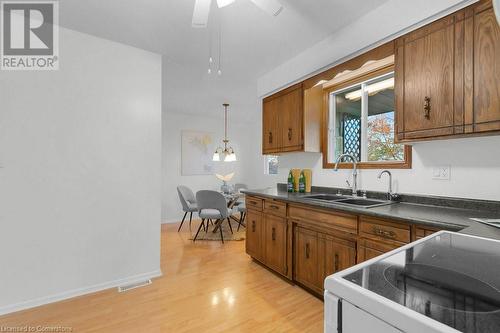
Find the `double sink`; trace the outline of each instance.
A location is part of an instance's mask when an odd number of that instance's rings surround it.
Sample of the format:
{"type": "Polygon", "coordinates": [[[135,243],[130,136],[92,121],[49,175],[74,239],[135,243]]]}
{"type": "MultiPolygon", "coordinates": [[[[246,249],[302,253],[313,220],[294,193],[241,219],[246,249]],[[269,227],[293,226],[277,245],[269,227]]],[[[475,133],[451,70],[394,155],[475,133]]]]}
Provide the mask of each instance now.
{"type": "Polygon", "coordinates": [[[303,197],[304,199],[309,200],[315,201],[328,202],[349,206],[354,206],[364,208],[369,208],[387,205],[393,204],[393,201],[383,200],[370,199],[359,197],[348,196],[327,194],[319,194],[317,195],[312,195],[303,197]]]}

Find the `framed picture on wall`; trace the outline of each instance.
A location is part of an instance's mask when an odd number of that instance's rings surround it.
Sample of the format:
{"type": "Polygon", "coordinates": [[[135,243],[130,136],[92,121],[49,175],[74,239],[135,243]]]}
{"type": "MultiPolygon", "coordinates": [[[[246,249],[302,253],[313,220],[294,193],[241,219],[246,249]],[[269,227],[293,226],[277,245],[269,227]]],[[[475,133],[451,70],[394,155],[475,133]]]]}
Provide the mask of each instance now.
{"type": "Polygon", "coordinates": [[[214,137],[213,133],[201,131],[187,130],[183,130],[181,133],[182,137],[181,142],[181,168],[183,176],[192,175],[214,175],[214,165],[212,160],[215,149],[215,146],[213,138],[214,137]]]}

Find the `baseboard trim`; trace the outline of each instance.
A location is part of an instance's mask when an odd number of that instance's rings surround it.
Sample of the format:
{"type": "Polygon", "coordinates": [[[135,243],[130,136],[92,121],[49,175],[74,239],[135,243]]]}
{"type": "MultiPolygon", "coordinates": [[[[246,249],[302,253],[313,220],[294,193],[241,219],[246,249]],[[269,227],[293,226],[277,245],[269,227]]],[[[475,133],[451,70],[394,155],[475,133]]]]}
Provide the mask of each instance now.
{"type": "Polygon", "coordinates": [[[112,281],[102,283],[87,287],[80,288],[60,293],[18,303],[1,307],[0,308],[0,316],[15,312],[21,311],[48,304],[84,295],[101,291],[108,289],[130,284],[137,283],[144,280],[156,278],[162,276],[162,271],[159,270],[154,271],[112,281]]]}

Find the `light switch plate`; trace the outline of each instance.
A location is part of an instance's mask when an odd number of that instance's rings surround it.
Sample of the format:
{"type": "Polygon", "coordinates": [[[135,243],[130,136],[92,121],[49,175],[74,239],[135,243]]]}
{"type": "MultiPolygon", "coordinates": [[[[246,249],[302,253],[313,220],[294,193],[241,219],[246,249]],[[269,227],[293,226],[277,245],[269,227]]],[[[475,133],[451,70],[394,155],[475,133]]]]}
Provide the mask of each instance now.
{"type": "Polygon", "coordinates": [[[451,168],[450,166],[439,166],[433,168],[433,174],[432,178],[436,180],[450,180],[450,176],[451,168]]]}

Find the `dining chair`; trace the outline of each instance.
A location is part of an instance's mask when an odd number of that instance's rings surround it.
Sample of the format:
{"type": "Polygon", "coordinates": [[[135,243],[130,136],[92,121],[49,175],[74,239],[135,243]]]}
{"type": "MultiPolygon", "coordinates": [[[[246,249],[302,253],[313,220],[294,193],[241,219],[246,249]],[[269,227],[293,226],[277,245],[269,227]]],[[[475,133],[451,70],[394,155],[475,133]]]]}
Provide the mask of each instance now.
{"type": "Polygon", "coordinates": [[[246,227],[245,226],[244,222],[246,217],[247,212],[246,205],[243,201],[243,203],[235,207],[238,212],[240,212],[240,218],[238,221],[238,226],[237,231],[239,231],[240,227],[242,226],[246,227]]]}
{"type": "Polygon", "coordinates": [[[193,212],[198,212],[198,207],[196,199],[194,194],[192,190],[185,186],[181,185],[177,187],[178,195],[182,206],[182,210],[185,212],[181,223],[178,229],[178,233],[180,231],[183,224],[188,213],[190,213],[190,220],[189,224],[191,229],[192,218],[193,212]]]}
{"type": "Polygon", "coordinates": [[[222,224],[227,219],[231,233],[233,232],[229,217],[232,215],[232,209],[228,208],[226,199],[220,192],[209,190],[201,190],[196,193],[196,199],[198,206],[198,215],[202,220],[200,225],[192,242],[195,242],[201,229],[204,228],[206,232],[208,232],[209,220],[215,220],[214,226],[219,229],[222,243],[224,243],[222,224]],[[205,227],[205,220],[207,224],[205,227]]]}

